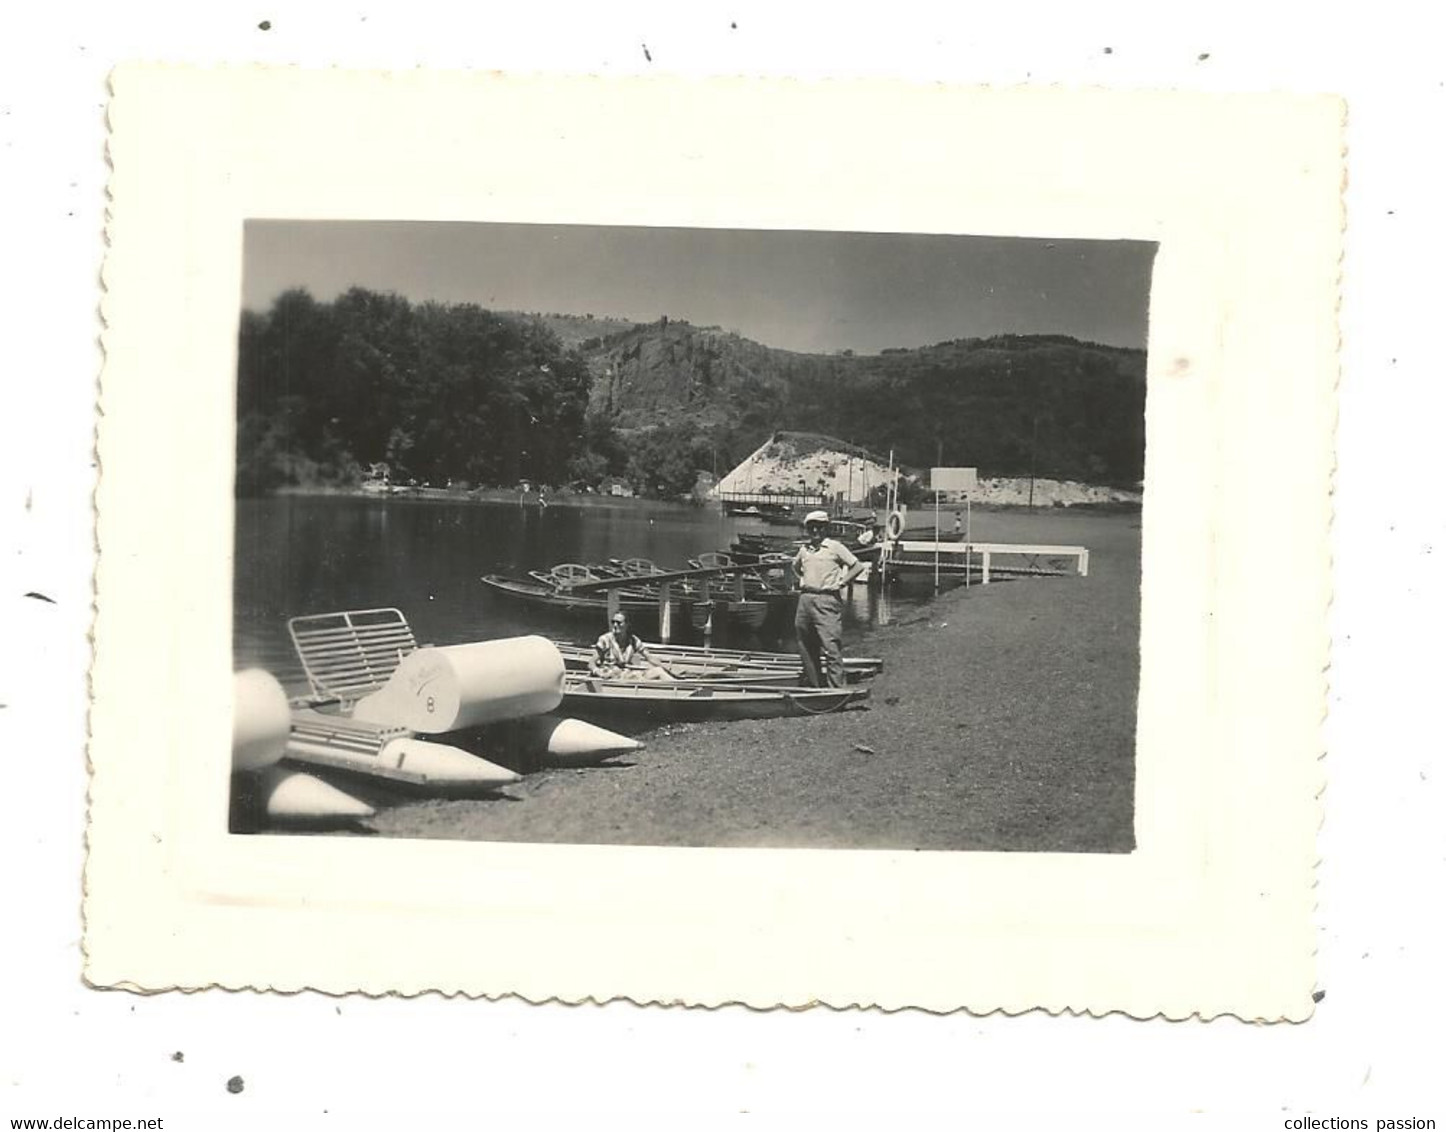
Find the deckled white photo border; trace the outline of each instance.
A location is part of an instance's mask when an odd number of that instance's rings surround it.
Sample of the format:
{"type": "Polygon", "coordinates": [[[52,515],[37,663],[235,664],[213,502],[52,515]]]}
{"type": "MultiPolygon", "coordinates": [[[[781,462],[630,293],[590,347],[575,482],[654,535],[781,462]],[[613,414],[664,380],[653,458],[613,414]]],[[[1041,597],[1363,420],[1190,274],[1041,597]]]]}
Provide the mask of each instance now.
{"type": "Polygon", "coordinates": [[[557,79],[455,74],[131,67],[116,73],[111,111],[112,200],[105,282],[92,765],[85,914],[87,976],[95,985],[518,994],[533,999],[997,1009],[1302,1019],[1312,1010],[1314,869],[1325,683],[1343,108],[1334,98],[960,89],[890,83],[557,79]],[[251,217],[534,222],[957,233],[1158,240],[1150,318],[1135,853],[1118,855],[632,848],[228,835],[235,361],[244,219],[251,217]]]}

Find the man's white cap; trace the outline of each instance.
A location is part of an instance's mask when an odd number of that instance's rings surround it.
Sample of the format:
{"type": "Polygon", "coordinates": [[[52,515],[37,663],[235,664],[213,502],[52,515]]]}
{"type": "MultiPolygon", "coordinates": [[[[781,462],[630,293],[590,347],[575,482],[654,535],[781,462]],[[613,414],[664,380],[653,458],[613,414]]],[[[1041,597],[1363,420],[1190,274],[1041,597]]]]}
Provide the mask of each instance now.
{"type": "Polygon", "coordinates": [[[816,510],[807,514],[804,520],[805,526],[817,523],[827,524],[830,520],[828,513],[822,510],[816,510]]]}

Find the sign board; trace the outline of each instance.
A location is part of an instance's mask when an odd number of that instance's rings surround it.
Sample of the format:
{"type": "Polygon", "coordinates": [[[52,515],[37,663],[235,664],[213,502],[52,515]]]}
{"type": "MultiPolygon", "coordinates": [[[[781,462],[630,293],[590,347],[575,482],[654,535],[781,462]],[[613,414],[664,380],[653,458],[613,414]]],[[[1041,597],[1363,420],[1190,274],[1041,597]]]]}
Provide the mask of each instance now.
{"type": "Polygon", "coordinates": [[[930,489],[935,492],[942,492],[955,495],[968,495],[976,492],[978,484],[977,467],[936,467],[931,469],[930,478],[930,489]]]}

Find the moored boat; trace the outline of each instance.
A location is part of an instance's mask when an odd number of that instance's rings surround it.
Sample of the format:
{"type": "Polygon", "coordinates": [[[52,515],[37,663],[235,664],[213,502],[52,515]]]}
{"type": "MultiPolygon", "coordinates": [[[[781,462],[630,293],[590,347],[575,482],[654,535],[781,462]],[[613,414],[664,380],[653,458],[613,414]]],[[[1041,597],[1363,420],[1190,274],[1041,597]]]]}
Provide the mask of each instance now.
{"type": "Polygon", "coordinates": [[[654,636],[659,632],[660,583],[653,579],[662,576],[670,589],[668,603],[673,627],[690,624],[695,631],[706,632],[710,626],[758,630],[764,626],[780,600],[788,600],[786,595],[762,597],[739,596],[734,582],[705,578],[676,578],[677,571],[665,571],[646,559],[632,559],[588,566],[572,563],[559,564],[546,571],[530,571],[530,580],[490,574],[480,580],[493,592],[540,607],[590,616],[601,615],[610,607],[607,591],[590,583],[617,581],[628,583],[617,587],[615,599],[638,630],[654,636]]]}
{"type": "MultiPolygon", "coordinates": [[[[698,645],[648,645],[648,651],[659,658],[677,658],[704,664],[753,665],[763,668],[804,668],[797,652],[769,652],[764,649],[716,649],[698,645]]],[[[876,656],[843,656],[843,668],[850,679],[876,676],[884,670],[884,661],[876,656]]]]}
{"type": "MultiPolygon", "coordinates": [[[[491,592],[535,607],[555,610],[562,613],[585,616],[600,624],[605,620],[608,604],[607,596],[602,592],[575,593],[534,580],[526,580],[490,574],[482,577],[481,581],[491,592]]],[[[635,629],[648,634],[657,634],[660,603],[655,596],[629,596],[619,597],[619,607],[627,614],[635,629]]],[[[669,600],[670,611],[676,624],[691,623],[693,602],[676,597],[669,600]]]]}
{"type": "MultiPolygon", "coordinates": [[[[759,650],[724,649],[674,644],[649,644],[649,653],[666,664],[675,659],[701,665],[720,665],[731,669],[758,668],[794,671],[801,670],[802,662],[798,654],[759,650]]],[[[872,677],[883,671],[884,662],[880,658],[844,656],[844,670],[850,680],[872,677]]]]}
{"type": "MultiPolygon", "coordinates": [[[[648,644],[648,654],[684,679],[750,683],[790,685],[802,680],[802,663],[797,654],[739,650],[715,650],[672,644],[648,644]]],[[[883,669],[882,659],[867,657],[844,657],[845,680],[853,684],[877,676],[883,669]]],[[[593,648],[554,640],[569,672],[586,671],[593,655],[593,648]]]]}
{"type": "MultiPolygon", "coordinates": [[[[756,664],[740,664],[726,661],[688,660],[669,655],[665,646],[648,645],[648,652],[666,669],[670,681],[723,683],[738,686],[756,685],[765,686],[793,686],[801,679],[801,666],[783,667],[766,667],[756,664]]],[[[586,646],[558,643],[557,648],[562,655],[568,672],[574,674],[588,672],[595,650],[586,646]]],[[[623,677],[633,679],[642,678],[644,669],[638,668],[636,677],[623,677]]]]}
{"type": "MultiPolygon", "coordinates": [[[[775,563],[790,561],[805,540],[802,536],[780,536],[738,532],[727,553],[740,565],[771,560],[775,563]]],[[[833,519],[826,532],[826,536],[841,543],[862,561],[870,562],[877,559],[881,552],[884,540],[874,526],[833,519]]]]}
{"type": "MultiPolygon", "coordinates": [[[[738,584],[734,579],[721,577],[674,582],[674,586],[681,586],[683,594],[692,600],[691,614],[694,628],[705,630],[711,620],[715,628],[721,623],[753,630],[762,629],[774,607],[771,596],[738,584]]],[[[635,558],[611,564],[623,576],[637,578],[648,586],[647,591],[656,596],[656,584],[648,581],[653,576],[669,573],[649,560],[635,558]]],[[[701,566],[695,561],[689,564],[700,569],[731,564],[718,562],[701,566]]]]}
{"type": "MultiPolygon", "coordinates": [[[[622,560],[612,559],[607,563],[586,567],[597,577],[637,579],[637,585],[619,590],[620,596],[645,599],[657,603],[660,595],[658,585],[650,580],[653,576],[669,573],[650,560],[641,558],[622,560]]],[[[674,580],[671,584],[671,596],[682,602],[694,629],[704,631],[716,608],[711,605],[712,596],[706,585],[689,580],[674,580]]]]}
{"type": "Polygon", "coordinates": [[[564,680],[564,701],[570,714],[625,717],[643,726],[674,722],[776,718],[831,713],[868,699],[868,687],[822,688],[740,686],[717,682],[652,681],[616,680],[569,673],[564,680]]]}
{"type": "Polygon", "coordinates": [[[788,559],[782,556],[772,556],[753,562],[742,562],[730,552],[701,552],[697,557],[689,560],[691,566],[701,569],[742,566],[754,566],[754,571],[718,579],[717,588],[732,590],[736,596],[740,587],[744,597],[762,599],[788,593],[791,588],[788,570],[788,559]]]}
{"type": "Polygon", "coordinates": [[[723,513],[732,516],[750,518],[763,518],[770,521],[796,522],[791,503],[754,498],[741,500],[723,500],[723,513]]]}

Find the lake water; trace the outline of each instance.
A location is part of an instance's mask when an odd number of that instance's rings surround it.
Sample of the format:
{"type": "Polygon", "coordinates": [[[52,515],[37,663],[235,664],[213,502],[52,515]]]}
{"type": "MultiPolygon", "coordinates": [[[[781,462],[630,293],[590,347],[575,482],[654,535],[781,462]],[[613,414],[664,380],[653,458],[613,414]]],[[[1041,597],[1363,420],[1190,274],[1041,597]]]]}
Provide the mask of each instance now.
{"type": "MultiPolygon", "coordinates": [[[[521,577],[563,562],[590,563],[638,556],[677,569],[703,551],[726,550],[738,532],[785,534],[791,529],[744,517],[726,517],[715,507],[699,508],[653,501],[588,498],[540,507],[533,503],[287,495],[238,501],[233,624],[236,667],[263,666],[296,691],[304,691],[304,679],[285,628],[288,617],[350,609],[396,607],[408,617],[420,642],[442,645],[536,633],[588,644],[607,628],[600,612],[596,621],[532,608],[486,591],[479,579],[488,572],[521,577]]],[[[1124,579],[1138,608],[1139,515],[1060,509],[985,511],[973,512],[971,534],[976,541],[1085,545],[1092,549],[1092,568],[1124,579]]],[[[935,596],[931,576],[913,575],[881,588],[856,584],[845,609],[845,650],[856,651],[867,627],[903,617],[935,596]]],[[[770,636],[723,627],[713,636],[714,645],[793,650],[791,625],[770,636]]],[[[932,510],[914,511],[909,525],[933,526],[932,510]]],[[[939,526],[952,531],[952,511],[944,511],[939,526]]]]}
{"type": "MultiPolygon", "coordinates": [[[[607,627],[600,613],[596,622],[534,609],[487,592],[478,579],[489,572],[520,577],[565,562],[588,563],[639,556],[676,569],[703,551],[726,550],[737,532],[787,533],[789,528],[765,525],[759,519],[725,517],[716,509],[637,500],[558,502],[544,509],[532,503],[323,496],[280,496],[237,500],[234,647],[236,667],[263,666],[296,691],[305,684],[285,628],[288,617],[348,609],[396,607],[408,617],[420,642],[442,645],[536,633],[582,642],[592,642],[607,627]]],[[[932,583],[910,582],[881,595],[876,587],[856,585],[845,612],[846,647],[868,626],[933,596],[932,583]]],[[[770,636],[722,628],[713,637],[714,645],[792,649],[791,628],[770,636]]]]}

